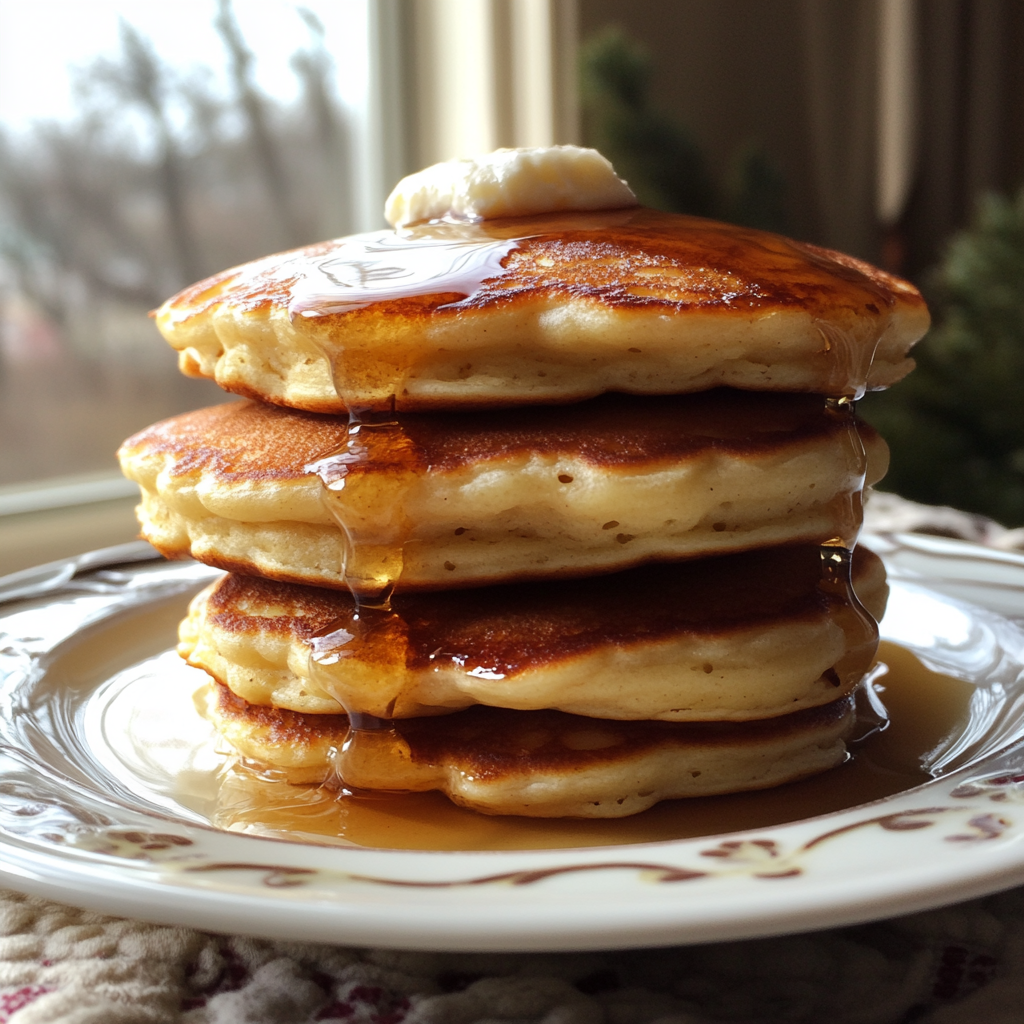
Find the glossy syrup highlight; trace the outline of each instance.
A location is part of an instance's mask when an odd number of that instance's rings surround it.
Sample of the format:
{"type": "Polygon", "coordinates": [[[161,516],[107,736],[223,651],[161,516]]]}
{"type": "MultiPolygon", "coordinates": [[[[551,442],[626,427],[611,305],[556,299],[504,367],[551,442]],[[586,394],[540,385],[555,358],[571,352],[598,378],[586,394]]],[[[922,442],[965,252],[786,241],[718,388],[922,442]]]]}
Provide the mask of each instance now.
{"type": "Polygon", "coordinates": [[[847,637],[846,653],[832,669],[839,679],[863,672],[866,662],[873,658],[878,645],[878,625],[860,601],[852,583],[852,554],[863,520],[863,491],[867,467],[867,454],[856,424],[854,402],[847,398],[829,399],[825,401],[826,414],[842,421],[845,427],[843,434],[847,460],[857,479],[857,485],[836,500],[844,502],[844,529],[842,534],[826,541],[821,548],[822,567],[821,590],[838,598],[833,615],[847,637]]]}
{"type": "MultiPolygon", "coordinates": [[[[441,711],[416,702],[430,699],[432,671],[441,670],[510,681],[499,692],[515,695],[517,674],[550,667],[556,673],[563,658],[573,661],[601,648],[636,642],[657,647],[661,641],[738,630],[737,636],[808,615],[839,626],[845,638],[838,659],[824,670],[823,684],[833,683],[836,697],[848,692],[868,669],[878,637],[874,621],[858,603],[850,585],[851,555],[846,549],[802,547],[647,567],[597,579],[489,588],[448,594],[407,595],[374,607],[363,601],[311,639],[310,685],[348,709],[354,727],[333,758],[335,773],[348,785],[377,787],[408,776],[410,752],[404,720],[441,711]],[[395,714],[403,720],[390,727],[383,721],[395,714]]],[[[871,579],[870,562],[865,562],[865,584],[871,579]]],[[[683,662],[678,669],[684,674],[695,666],[683,662]]]]}
{"type": "Polygon", "coordinates": [[[842,395],[847,402],[862,399],[866,391],[866,382],[881,336],[877,337],[874,344],[868,345],[861,339],[852,337],[849,332],[820,319],[815,325],[830,364],[831,374],[828,390],[833,394],[842,395]]]}
{"type": "Polygon", "coordinates": [[[288,310],[290,317],[312,318],[358,310],[374,304],[433,295],[457,295],[470,299],[487,280],[501,275],[505,259],[522,239],[498,239],[484,232],[478,224],[435,223],[410,229],[367,233],[343,239],[336,249],[304,259],[301,276],[292,290],[288,310]]]}
{"type": "MultiPolygon", "coordinates": [[[[297,254],[294,261],[295,282],[290,289],[287,312],[291,321],[331,318],[378,305],[412,302],[450,311],[473,299],[487,281],[500,277],[507,257],[523,239],[519,237],[496,238],[476,224],[432,223],[394,231],[371,232],[339,240],[332,248],[297,254]]],[[[416,364],[415,348],[396,346],[364,345],[345,345],[343,326],[340,334],[321,338],[314,332],[309,339],[326,366],[337,397],[358,422],[367,410],[394,411],[396,398],[416,364]]]]}
{"type": "Polygon", "coordinates": [[[389,720],[406,682],[406,625],[390,605],[393,591],[403,571],[405,546],[412,526],[401,512],[402,501],[369,503],[381,514],[370,517],[353,515],[349,499],[355,486],[375,486],[377,476],[357,473],[360,466],[384,463],[407,468],[412,461],[411,442],[398,423],[392,402],[391,411],[381,414],[350,405],[348,436],[344,447],[305,468],[321,479],[321,499],[345,538],[342,574],[353,600],[353,614],[331,624],[310,641],[307,662],[308,685],[315,691],[339,701],[349,717],[350,729],[340,748],[332,750],[332,769],[339,783],[381,771],[374,766],[409,753],[389,720]],[[381,714],[373,715],[347,705],[332,680],[338,663],[347,661],[350,671],[371,671],[381,714]]]}
{"type": "Polygon", "coordinates": [[[826,541],[826,546],[838,546],[852,549],[855,545],[863,520],[863,492],[867,468],[867,453],[857,426],[854,401],[848,398],[825,398],[825,414],[841,424],[844,428],[842,432],[845,460],[856,483],[843,495],[837,496],[837,501],[845,502],[841,519],[843,526],[840,534],[826,541]]]}
{"type": "MultiPolygon", "coordinates": [[[[547,348],[546,329],[536,324],[553,301],[573,305],[579,300],[631,318],[650,306],[653,317],[680,316],[679,345],[688,345],[688,318],[706,313],[761,317],[801,308],[811,320],[795,329],[818,336],[805,339],[815,350],[805,354],[815,370],[806,390],[856,399],[863,395],[874,354],[895,302],[892,290],[873,278],[789,240],[728,225],[638,208],[614,211],[581,212],[483,222],[432,222],[397,231],[374,232],[321,244],[258,263],[237,272],[234,286],[240,304],[257,303],[273,293],[295,324],[312,322],[294,332],[296,343],[320,354],[329,365],[339,403],[352,393],[378,408],[394,396],[404,397],[419,367],[450,385],[449,374],[472,349],[474,332],[462,332],[450,359],[436,360],[431,320],[443,330],[455,320],[497,305],[522,309],[527,335],[539,334],[540,350],[547,348]],[[370,323],[378,317],[391,321],[381,329],[370,323]],[[860,312],[852,327],[844,311],[860,312]]],[[[500,314],[485,341],[499,350],[517,347],[515,328],[500,314]]],[[[651,372],[646,356],[633,361],[640,377],[651,372]]],[[[635,350],[626,329],[618,359],[635,350]]],[[[202,295],[200,307],[216,300],[202,295]]],[[[516,390],[511,377],[503,387],[516,390]]]]}

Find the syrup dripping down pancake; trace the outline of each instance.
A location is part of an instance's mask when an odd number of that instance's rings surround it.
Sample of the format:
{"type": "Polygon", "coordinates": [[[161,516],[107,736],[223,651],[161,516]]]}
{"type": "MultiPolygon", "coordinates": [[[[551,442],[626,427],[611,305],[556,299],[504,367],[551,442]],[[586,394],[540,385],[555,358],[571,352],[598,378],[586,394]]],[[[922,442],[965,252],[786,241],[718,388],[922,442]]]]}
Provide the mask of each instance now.
{"type": "Polygon", "coordinates": [[[844,739],[854,724],[854,696],[767,721],[734,724],[601,721],[552,711],[515,711],[479,706],[448,716],[402,720],[385,729],[351,735],[344,715],[310,715],[248,704],[223,685],[211,682],[196,695],[197,707],[243,757],[281,771],[294,783],[335,782],[338,753],[346,747],[344,785],[356,789],[424,792],[438,789],[456,803],[485,813],[548,817],[623,817],[643,810],[662,800],[769,788],[826,770],[842,762],[846,755],[844,739]]]}
{"type": "MultiPolygon", "coordinates": [[[[394,597],[391,613],[356,611],[351,597],[341,593],[229,574],[196,597],[181,628],[180,654],[250,703],[314,714],[349,712],[392,718],[445,714],[477,703],[526,710],[551,708],[596,718],[679,721],[738,721],[768,718],[827,703],[852,690],[871,663],[877,644],[877,628],[852,601],[843,584],[828,586],[819,548],[793,546],[676,564],[653,565],[599,578],[394,597]]],[[[883,615],[887,593],[883,566],[875,554],[859,548],[853,560],[853,584],[873,619],[883,615]]]]}
{"type": "Polygon", "coordinates": [[[914,286],[851,257],[755,230],[639,208],[464,223],[436,223],[345,238],[266,258],[216,275],[173,296],[155,314],[160,331],[176,350],[184,373],[212,378],[228,391],[313,412],[391,408],[420,410],[575,401],[609,391],[648,394],[692,393],[721,386],[854,397],[900,380],[913,366],[907,352],[928,328],[928,311],[914,286]]]}
{"type": "Polygon", "coordinates": [[[282,580],[372,593],[394,584],[398,590],[453,588],[515,580],[609,572],[657,559],[680,559],[793,542],[853,541],[860,526],[860,488],[883,477],[889,456],[881,437],[843,408],[816,396],[761,394],[724,389],[691,396],[641,397],[610,395],[572,406],[397,417],[394,421],[350,430],[347,418],[318,416],[245,401],[188,413],[148,428],[126,441],[119,452],[124,471],[144,492],[139,510],[143,535],[168,557],[188,555],[225,569],[282,580]]]}

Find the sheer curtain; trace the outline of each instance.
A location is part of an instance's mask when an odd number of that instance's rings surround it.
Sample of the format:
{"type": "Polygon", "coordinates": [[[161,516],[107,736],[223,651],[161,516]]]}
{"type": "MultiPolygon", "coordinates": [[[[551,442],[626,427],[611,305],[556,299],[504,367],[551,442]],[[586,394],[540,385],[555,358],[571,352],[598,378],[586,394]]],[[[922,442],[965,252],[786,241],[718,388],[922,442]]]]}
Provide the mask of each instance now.
{"type": "MultiPolygon", "coordinates": [[[[577,36],[577,0],[382,0],[374,5],[373,42],[377,56],[375,84],[378,105],[369,122],[380,162],[376,180],[391,186],[401,175],[438,161],[487,151],[502,146],[544,145],[577,141],[575,48],[577,36]]],[[[367,190],[364,216],[371,222],[384,203],[373,203],[367,190]]]]}
{"type": "Polygon", "coordinates": [[[588,0],[579,7],[580,37],[585,38],[613,23],[645,46],[654,60],[653,93],[657,104],[691,129],[714,168],[724,175],[735,153],[750,142],[762,147],[782,171],[788,186],[790,232],[891,266],[915,276],[934,263],[948,234],[966,222],[978,193],[992,189],[1011,192],[1024,181],[1024,5],[1018,0],[621,0],[588,0]]]}
{"type": "Polygon", "coordinates": [[[905,238],[907,270],[914,272],[933,264],[948,234],[968,221],[976,198],[985,191],[1013,192],[1024,183],[1024,9],[1019,0],[925,0],[916,5],[918,49],[918,158],[913,189],[901,226],[905,238]]]}

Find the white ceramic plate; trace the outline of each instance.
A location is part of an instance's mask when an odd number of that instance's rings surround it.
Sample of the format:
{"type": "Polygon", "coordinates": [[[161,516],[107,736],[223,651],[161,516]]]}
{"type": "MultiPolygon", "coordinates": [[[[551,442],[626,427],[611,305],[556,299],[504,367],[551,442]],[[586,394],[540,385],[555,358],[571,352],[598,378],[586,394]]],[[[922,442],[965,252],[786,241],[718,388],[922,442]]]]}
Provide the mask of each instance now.
{"type": "MultiPolygon", "coordinates": [[[[215,830],[208,825],[210,754],[187,698],[197,679],[168,650],[187,595],[217,574],[194,563],[139,562],[97,569],[98,557],[70,570],[50,567],[28,579],[0,582],[17,599],[0,606],[0,681],[6,711],[0,723],[0,884],[98,910],[208,929],[284,938],[447,950],[543,950],[628,947],[731,939],[839,925],[919,910],[1024,882],[1024,632],[1010,618],[1024,616],[1024,558],[937,538],[878,536],[868,541],[887,561],[893,591],[882,634],[914,652],[927,666],[975,685],[970,725],[929,754],[932,769],[946,773],[933,782],[874,803],[781,826],[698,839],[569,850],[449,853],[365,849],[286,841],[215,830]]],[[[119,561],[141,555],[133,548],[114,553],[119,561]]]]}

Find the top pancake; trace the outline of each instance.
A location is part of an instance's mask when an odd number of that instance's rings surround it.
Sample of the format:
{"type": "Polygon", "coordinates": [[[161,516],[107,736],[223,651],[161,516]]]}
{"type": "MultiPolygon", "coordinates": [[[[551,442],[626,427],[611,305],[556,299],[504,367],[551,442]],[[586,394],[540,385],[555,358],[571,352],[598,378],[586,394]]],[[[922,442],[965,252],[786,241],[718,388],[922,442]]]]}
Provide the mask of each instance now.
{"type": "Polygon", "coordinates": [[[907,352],[928,327],[927,309],[914,286],[855,259],[771,234],[690,217],[639,208],[466,223],[436,223],[345,238],[270,257],[216,275],[171,298],[155,315],[162,333],[179,352],[181,369],[189,375],[211,377],[227,390],[314,413],[389,407],[418,410],[574,401],[609,391],[643,394],[688,393],[720,386],[844,396],[891,385],[913,368],[907,352]]]}

